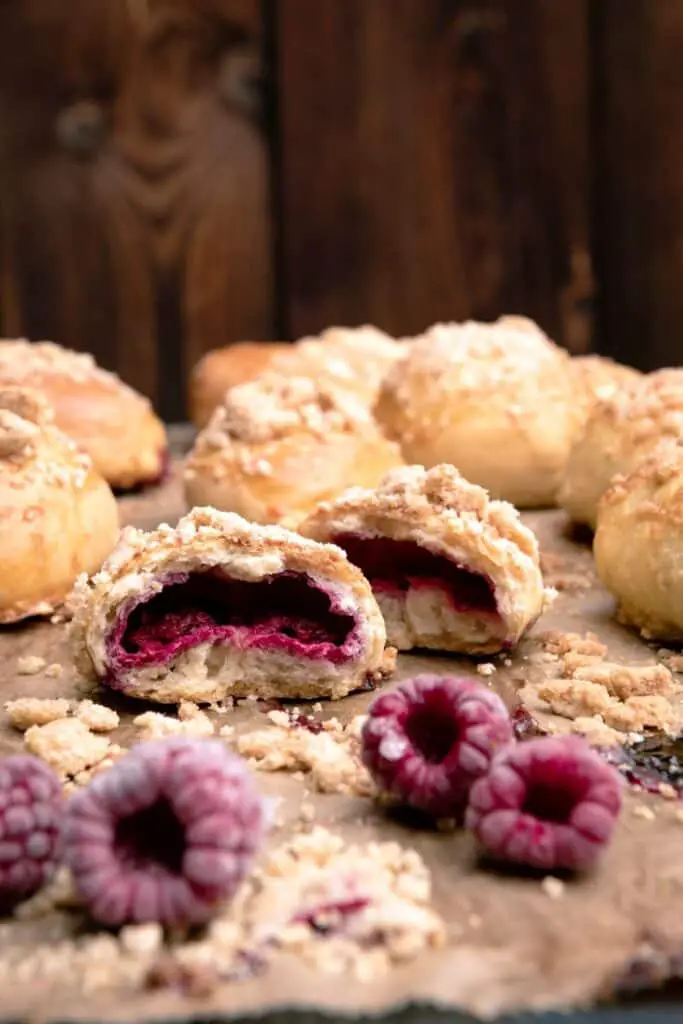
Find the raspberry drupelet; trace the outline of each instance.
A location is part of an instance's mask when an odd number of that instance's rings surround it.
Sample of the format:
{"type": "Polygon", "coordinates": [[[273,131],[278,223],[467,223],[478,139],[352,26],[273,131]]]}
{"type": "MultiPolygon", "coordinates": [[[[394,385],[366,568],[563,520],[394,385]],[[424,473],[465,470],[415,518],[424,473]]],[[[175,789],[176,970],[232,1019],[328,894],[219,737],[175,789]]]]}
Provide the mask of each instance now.
{"type": "Polygon", "coordinates": [[[495,859],[527,865],[539,869],[582,869],[591,865],[611,839],[621,807],[622,781],[617,771],[606,763],[581,738],[566,736],[532,740],[510,747],[495,758],[488,773],[473,786],[465,821],[466,827],[471,828],[485,851],[495,859]]]}
{"type": "Polygon", "coordinates": [[[398,688],[381,696],[371,705],[362,735],[362,758],[380,789],[410,806],[438,818],[456,817],[464,810],[472,783],[487,771],[493,755],[512,741],[513,735],[509,714],[501,699],[474,680],[425,674],[403,682],[398,688]]]}
{"type": "Polygon", "coordinates": [[[30,755],[18,755],[1,759],[0,764],[0,905],[4,909],[37,891],[51,878],[57,866],[59,853],[59,830],[63,801],[61,785],[57,776],[45,763],[30,755]]]}
{"type": "Polygon", "coordinates": [[[78,893],[87,905],[94,920],[113,927],[128,922],[156,922],[172,927],[201,923],[211,917],[218,903],[231,897],[246,874],[264,835],[264,806],[245,763],[218,742],[176,737],[142,744],[70,800],[64,827],[64,858],[72,872],[78,893]]]}

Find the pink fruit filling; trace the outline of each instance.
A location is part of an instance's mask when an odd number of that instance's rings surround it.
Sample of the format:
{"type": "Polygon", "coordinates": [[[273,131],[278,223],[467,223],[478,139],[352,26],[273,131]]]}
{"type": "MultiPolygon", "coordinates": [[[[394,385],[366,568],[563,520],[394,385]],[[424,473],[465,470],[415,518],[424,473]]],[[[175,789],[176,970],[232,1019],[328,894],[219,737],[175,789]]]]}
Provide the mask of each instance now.
{"type": "Polygon", "coordinates": [[[411,588],[425,587],[442,589],[447,595],[453,607],[460,612],[471,612],[480,617],[499,618],[494,586],[488,577],[459,564],[446,557],[432,552],[412,541],[398,541],[381,537],[365,537],[354,534],[342,534],[334,537],[333,542],[343,549],[351,561],[361,569],[375,592],[397,595],[404,594],[411,588]]]}
{"type": "Polygon", "coordinates": [[[356,655],[360,648],[358,624],[353,616],[340,608],[338,598],[306,574],[288,572],[271,575],[257,582],[234,579],[216,569],[203,572],[168,576],[159,592],[137,598],[123,607],[108,639],[108,651],[114,684],[119,673],[140,667],[167,663],[186,650],[203,643],[224,644],[243,650],[256,648],[339,663],[356,655]]]}

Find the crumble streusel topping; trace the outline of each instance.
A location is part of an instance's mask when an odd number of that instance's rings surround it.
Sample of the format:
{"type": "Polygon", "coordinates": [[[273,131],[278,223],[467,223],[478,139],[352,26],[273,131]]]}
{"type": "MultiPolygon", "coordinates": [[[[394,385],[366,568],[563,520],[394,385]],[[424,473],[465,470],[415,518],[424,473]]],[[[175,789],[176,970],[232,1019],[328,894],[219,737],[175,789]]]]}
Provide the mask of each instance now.
{"type": "Polygon", "coordinates": [[[243,442],[248,444],[263,443],[304,431],[323,436],[331,432],[357,433],[372,422],[364,404],[347,391],[308,377],[288,377],[270,373],[230,390],[205,429],[198,437],[194,453],[224,447],[233,441],[243,442]]]}

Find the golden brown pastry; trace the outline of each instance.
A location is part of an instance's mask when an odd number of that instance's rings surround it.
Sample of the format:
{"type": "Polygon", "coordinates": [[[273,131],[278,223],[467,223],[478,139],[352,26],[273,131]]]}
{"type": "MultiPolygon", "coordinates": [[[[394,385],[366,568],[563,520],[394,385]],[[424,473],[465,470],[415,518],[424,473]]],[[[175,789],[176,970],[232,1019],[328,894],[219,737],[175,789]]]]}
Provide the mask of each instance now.
{"type": "Polygon", "coordinates": [[[375,411],[383,429],[400,443],[406,461],[429,466],[453,464],[469,480],[486,488],[493,495],[525,508],[554,504],[561,476],[580,419],[569,355],[552,343],[534,323],[519,317],[506,317],[494,323],[437,324],[408,345],[408,353],[386,376],[375,411]]]}
{"type": "Polygon", "coordinates": [[[627,389],[618,391],[597,403],[570,454],[558,498],[560,504],[575,522],[595,527],[598,502],[616,474],[627,474],[639,464],[662,439],[683,437],[683,369],[665,369],[643,376],[627,389]]]}
{"type": "Polygon", "coordinates": [[[278,355],[271,364],[271,369],[284,375],[309,376],[322,383],[350,391],[367,405],[372,406],[377,397],[380,386],[386,374],[404,353],[404,345],[373,326],[365,325],[357,328],[331,327],[319,335],[303,338],[278,355]]]}
{"type": "Polygon", "coordinates": [[[98,367],[91,355],[72,351],[50,342],[31,342],[20,339],[0,341],[0,385],[29,386],[43,394],[54,411],[56,425],[89,454],[97,471],[116,489],[126,489],[159,482],[166,470],[168,459],[165,429],[147,399],[123,383],[117,376],[98,367]]]}
{"type": "Polygon", "coordinates": [[[660,443],[629,475],[616,478],[599,503],[594,548],[596,567],[601,580],[618,601],[620,620],[638,628],[645,638],[666,641],[681,641],[683,637],[683,446],[670,440],[660,443]]]}
{"type": "Polygon", "coordinates": [[[115,545],[118,535],[118,513],[115,499],[108,485],[93,468],[89,457],[53,425],[52,412],[38,393],[11,387],[0,387],[0,623],[7,624],[32,616],[50,614],[66,597],[79,573],[96,571],[115,545]]]}
{"type": "Polygon", "coordinates": [[[518,513],[508,502],[490,501],[485,490],[464,480],[452,466],[441,465],[426,471],[423,467],[407,466],[390,472],[375,490],[352,489],[332,502],[323,504],[300,527],[300,532],[314,539],[339,545],[369,579],[385,620],[389,643],[404,651],[416,647],[478,655],[513,648],[543,610],[545,592],[539,566],[539,549],[533,533],[521,523],[518,513]]]}
{"type": "Polygon", "coordinates": [[[252,380],[265,371],[275,356],[290,348],[292,344],[285,342],[255,342],[243,341],[206,353],[193,369],[190,379],[189,400],[191,421],[200,429],[205,426],[229,389],[252,380]]]}
{"type": "Polygon", "coordinates": [[[616,362],[610,358],[595,354],[572,357],[571,365],[580,389],[580,399],[585,403],[587,416],[598,401],[611,398],[614,394],[628,389],[643,379],[642,372],[630,366],[616,362]]]}
{"type": "Polygon", "coordinates": [[[229,696],[339,698],[359,687],[382,670],[386,634],[382,617],[367,580],[337,548],[312,542],[279,527],[255,526],[235,515],[195,508],[172,529],[165,525],[148,534],[129,528],[123,531],[118,547],[93,580],[80,580],[71,601],[75,611],[71,632],[80,669],[130,696],[174,704],[182,699],[213,702],[229,696]]]}
{"type": "Polygon", "coordinates": [[[397,446],[382,435],[365,407],[353,394],[307,378],[286,378],[270,372],[256,381],[230,390],[206,429],[198,437],[185,467],[185,493],[189,505],[207,505],[237,513],[254,522],[294,524],[322,501],[335,497],[351,485],[374,486],[388,469],[403,463],[397,446]]]}

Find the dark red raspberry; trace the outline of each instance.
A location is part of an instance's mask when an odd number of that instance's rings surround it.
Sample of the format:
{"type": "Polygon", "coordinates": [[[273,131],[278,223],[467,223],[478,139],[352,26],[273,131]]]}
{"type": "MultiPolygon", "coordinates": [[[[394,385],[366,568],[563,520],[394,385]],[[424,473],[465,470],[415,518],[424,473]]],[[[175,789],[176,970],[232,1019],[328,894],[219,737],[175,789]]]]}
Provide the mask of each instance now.
{"type": "Polygon", "coordinates": [[[381,789],[410,806],[436,817],[454,817],[464,810],[472,783],[487,771],[494,753],[511,742],[513,734],[508,711],[500,698],[475,681],[463,678],[421,675],[404,682],[396,689],[379,697],[372,703],[362,734],[362,754],[364,762],[381,789]]]}
{"type": "Polygon", "coordinates": [[[546,870],[562,868],[577,869],[589,866],[611,838],[621,806],[622,781],[617,771],[606,763],[581,738],[566,736],[533,740],[508,748],[495,758],[487,775],[479,780],[472,788],[465,824],[474,831],[483,848],[497,859],[523,864],[546,870]]]}
{"type": "Polygon", "coordinates": [[[232,896],[245,875],[264,834],[264,806],[245,763],[217,741],[174,738],[142,744],[71,799],[67,807],[64,829],[64,857],[73,874],[77,889],[95,919],[106,925],[154,921],[173,927],[207,921],[219,902],[232,896]]]}
{"type": "Polygon", "coordinates": [[[0,901],[4,907],[32,894],[42,887],[52,876],[57,866],[59,850],[59,831],[62,813],[62,788],[56,775],[45,763],[30,755],[16,755],[0,760],[0,901]]]}

